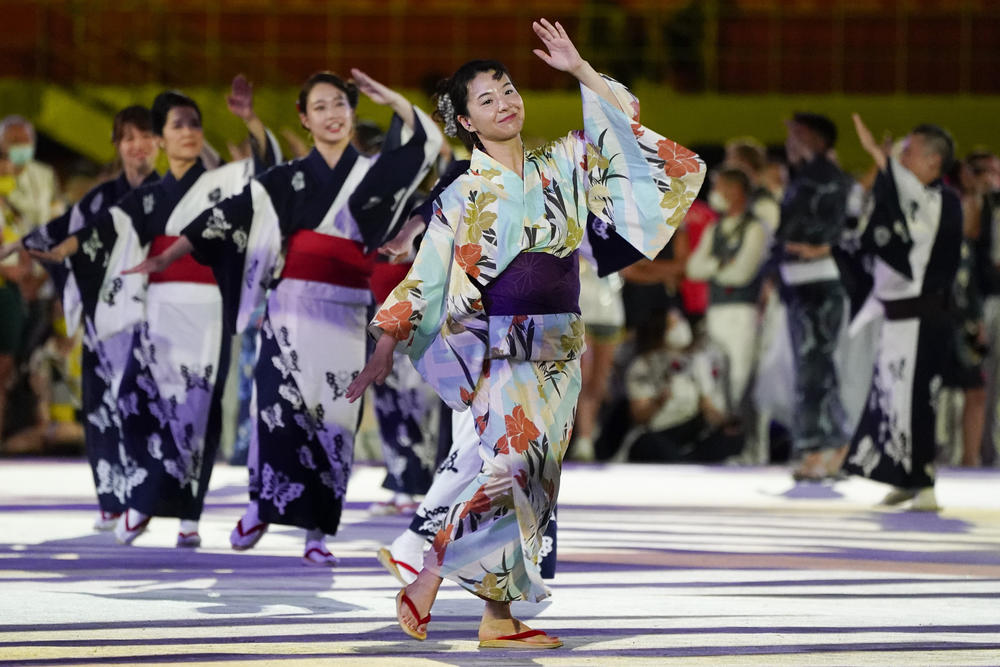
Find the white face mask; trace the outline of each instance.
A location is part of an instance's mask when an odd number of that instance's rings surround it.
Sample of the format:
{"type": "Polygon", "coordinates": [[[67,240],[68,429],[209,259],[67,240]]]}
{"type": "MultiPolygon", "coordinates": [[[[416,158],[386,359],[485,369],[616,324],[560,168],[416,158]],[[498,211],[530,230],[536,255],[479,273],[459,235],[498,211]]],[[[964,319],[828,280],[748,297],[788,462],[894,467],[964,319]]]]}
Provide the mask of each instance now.
{"type": "Polygon", "coordinates": [[[26,143],[28,144],[14,144],[10,145],[7,151],[10,162],[16,166],[23,166],[32,160],[34,155],[34,144],[26,143]]]}
{"type": "Polygon", "coordinates": [[[693,338],[693,334],[690,325],[686,319],[680,319],[673,324],[667,333],[666,340],[667,345],[670,349],[677,350],[683,350],[687,348],[691,345],[693,338]]]}
{"type": "Polygon", "coordinates": [[[729,207],[729,202],[722,193],[717,190],[713,189],[709,192],[708,199],[708,203],[711,208],[717,212],[724,213],[728,211],[729,207]]]}

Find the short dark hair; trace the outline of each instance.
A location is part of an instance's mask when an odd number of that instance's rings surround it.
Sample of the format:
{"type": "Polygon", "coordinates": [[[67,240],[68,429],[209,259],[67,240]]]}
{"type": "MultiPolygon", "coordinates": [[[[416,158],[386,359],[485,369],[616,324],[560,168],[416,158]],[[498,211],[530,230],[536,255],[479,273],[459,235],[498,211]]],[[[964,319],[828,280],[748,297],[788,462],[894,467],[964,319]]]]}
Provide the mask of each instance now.
{"type": "Polygon", "coordinates": [[[314,87],[321,83],[330,84],[344,92],[348,100],[349,105],[353,110],[357,107],[359,96],[359,90],[353,81],[343,79],[330,71],[320,71],[311,75],[302,86],[298,95],[296,106],[299,113],[306,114],[307,103],[309,94],[314,87]]]}
{"type": "Polygon", "coordinates": [[[456,120],[459,115],[468,115],[468,84],[481,72],[492,72],[493,79],[499,81],[505,75],[509,77],[509,72],[503,64],[495,60],[478,59],[467,62],[458,68],[452,76],[439,82],[434,100],[436,109],[434,113],[434,118],[448,127],[449,123],[454,123],[457,129],[457,136],[470,151],[474,147],[481,147],[477,137],[468,131],[456,120]],[[441,100],[446,94],[449,99],[451,105],[442,105],[441,100]],[[445,118],[444,106],[448,107],[451,118],[445,118]]]}
{"type": "Polygon", "coordinates": [[[749,176],[743,169],[736,167],[722,167],[716,173],[716,178],[720,178],[739,185],[742,189],[745,195],[749,196],[752,190],[752,186],[749,176]]]}
{"type": "Polygon", "coordinates": [[[164,127],[170,110],[176,107],[187,107],[192,108],[196,113],[200,124],[202,117],[199,107],[191,98],[177,91],[172,90],[170,91],[165,91],[156,96],[151,107],[151,115],[153,132],[158,136],[162,136],[164,127]]]}
{"type": "Polygon", "coordinates": [[[835,146],[838,134],[836,124],[825,115],[808,112],[796,112],[793,117],[794,122],[805,127],[816,135],[824,142],[826,151],[835,146]]]}
{"type": "Polygon", "coordinates": [[[150,110],[143,106],[139,105],[132,105],[120,110],[114,117],[111,139],[112,143],[116,145],[122,140],[126,126],[130,125],[142,132],[153,132],[153,122],[150,110]]]}
{"type": "Polygon", "coordinates": [[[983,171],[984,167],[979,163],[997,159],[997,155],[991,151],[984,149],[980,149],[972,151],[968,154],[965,161],[974,172],[979,173],[983,171]]]}
{"type": "Polygon", "coordinates": [[[940,172],[943,176],[949,170],[954,158],[955,151],[954,142],[950,134],[944,129],[938,125],[925,123],[917,126],[910,133],[922,136],[931,150],[939,155],[941,160],[940,168],[940,172]]]}

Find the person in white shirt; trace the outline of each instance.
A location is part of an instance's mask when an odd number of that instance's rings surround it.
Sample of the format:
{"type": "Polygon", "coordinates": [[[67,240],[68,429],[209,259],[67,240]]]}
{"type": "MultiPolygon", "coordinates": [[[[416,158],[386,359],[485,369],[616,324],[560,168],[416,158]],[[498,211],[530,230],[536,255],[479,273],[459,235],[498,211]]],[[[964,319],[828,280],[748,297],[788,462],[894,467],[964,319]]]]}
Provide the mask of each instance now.
{"type": "Polygon", "coordinates": [[[709,282],[709,307],[706,314],[707,334],[725,350],[728,361],[728,409],[731,414],[738,412],[749,383],[754,364],[758,327],[757,303],[760,291],[760,269],[766,258],[768,233],[764,224],[756,218],[750,208],[751,184],[748,176],[740,169],[728,167],[717,172],[712,185],[712,198],[722,210],[722,219],[708,228],[687,263],[687,274],[690,279],[709,282]]]}

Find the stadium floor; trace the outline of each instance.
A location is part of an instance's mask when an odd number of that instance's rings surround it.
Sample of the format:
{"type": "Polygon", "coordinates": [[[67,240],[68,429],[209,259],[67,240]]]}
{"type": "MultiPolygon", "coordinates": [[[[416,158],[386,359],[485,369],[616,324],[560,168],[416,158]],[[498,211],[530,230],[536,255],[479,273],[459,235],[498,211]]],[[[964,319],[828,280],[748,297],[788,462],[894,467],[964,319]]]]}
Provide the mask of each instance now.
{"type": "Polygon", "coordinates": [[[393,598],[399,586],[376,563],[372,552],[404,529],[405,517],[368,517],[367,504],[385,498],[379,467],[360,466],[352,478],[342,532],[329,544],[341,563],[331,570],[300,566],[302,534],[298,529],[273,528],[252,552],[230,551],[227,536],[244,505],[245,469],[217,465],[201,529],[204,547],[193,551],[175,549],[176,519],[157,519],[133,547],[116,546],[111,536],[89,530],[95,514],[88,470],[83,461],[0,460],[0,663],[89,665],[205,663],[415,665],[1000,665],[1000,471],[942,471],[937,494],[945,508],[939,515],[874,508],[885,488],[859,479],[828,485],[794,485],[785,469],[638,465],[566,465],[559,504],[558,569],[551,598],[540,605],[515,603],[515,614],[563,638],[566,647],[552,651],[479,651],[475,639],[481,603],[452,584],[443,586],[426,642],[411,641],[395,626],[393,598]]]}

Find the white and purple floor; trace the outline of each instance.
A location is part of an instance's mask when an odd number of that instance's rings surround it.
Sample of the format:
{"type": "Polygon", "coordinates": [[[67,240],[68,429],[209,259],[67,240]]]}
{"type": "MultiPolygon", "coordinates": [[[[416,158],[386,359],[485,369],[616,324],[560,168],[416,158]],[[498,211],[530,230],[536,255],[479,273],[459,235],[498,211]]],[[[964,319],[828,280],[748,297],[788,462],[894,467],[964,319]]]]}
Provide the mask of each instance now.
{"type": "Polygon", "coordinates": [[[341,562],[335,569],[315,569],[300,565],[302,531],[273,528],[252,552],[234,553],[227,536],[244,505],[245,470],[217,465],[201,529],[204,547],[193,551],[174,548],[177,520],[158,518],[132,548],[116,546],[111,535],[90,532],[95,513],[89,471],[82,461],[0,460],[0,663],[26,665],[343,663],[377,665],[1000,665],[1000,471],[942,471],[938,487],[940,515],[874,508],[885,487],[857,478],[832,486],[793,486],[786,469],[679,466],[566,466],[559,506],[558,568],[551,599],[539,605],[516,603],[514,613],[564,639],[566,647],[551,651],[480,651],[475,640],[481,603],[452,584],[444,584],[425,643],[410,640],[396,627],[393,599],[399,585],[375,562],[374,551],[406,527],[405,517],[369,518],[367,504],[385,498],[379,468],[360,466],[352,479],[342,533],[328,543],[341,562]]]}

